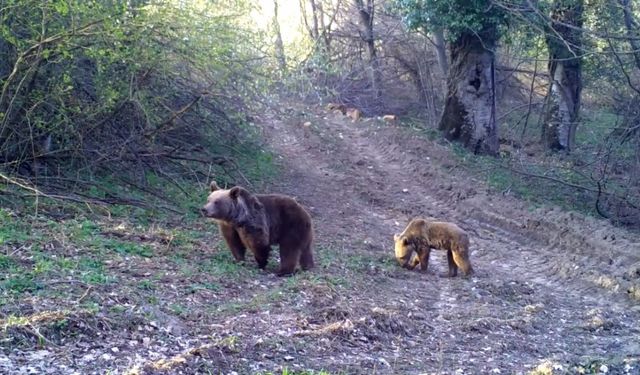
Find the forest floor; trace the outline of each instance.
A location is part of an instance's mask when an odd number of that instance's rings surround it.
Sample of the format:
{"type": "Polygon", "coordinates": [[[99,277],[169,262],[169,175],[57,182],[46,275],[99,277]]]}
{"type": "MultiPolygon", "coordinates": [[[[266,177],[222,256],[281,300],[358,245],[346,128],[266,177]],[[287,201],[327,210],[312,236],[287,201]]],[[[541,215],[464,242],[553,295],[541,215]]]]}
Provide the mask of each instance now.
{"type": "Polygon", "coordinates": [[[314,220],[316,269],[287,278],[276,277],[277,251],[265,272],[257,270],[253,261],[235,265],[211,222],[169,220],[140,227],[119,219],[90,222],[69,216],[56,223],[33,219],[28,237],[15,235],[3,245],[0,269],[9,300],[0,303],[0,373],[121,374],[560,374],[589,373],[640,374],[640,236],[597,219],[551,207],[537,207],[491,190],[460,167],[450,147],[430,140],[420,131],[370,118],[355,122],[324,110],[291,108],[286,115],[269,114],[260,119],[265,137],[283,169],[279,179],[268,190],[291,195],[308,208],[314,220]],[[446,254],[434,250],[428,272],[402,270],[394,261],[392,237],[415,216],[455,222],[470,233],[473,277],[446,278],[446,254]],[[43,238],[34,251],[33,236],[43,238]]]}

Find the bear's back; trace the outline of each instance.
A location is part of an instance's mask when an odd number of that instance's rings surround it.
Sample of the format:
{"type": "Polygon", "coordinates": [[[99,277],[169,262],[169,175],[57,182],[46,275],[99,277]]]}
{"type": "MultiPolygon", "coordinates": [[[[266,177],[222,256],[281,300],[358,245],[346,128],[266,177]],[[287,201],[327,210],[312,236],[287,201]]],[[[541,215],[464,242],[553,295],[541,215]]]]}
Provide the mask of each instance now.
{"type": "Polygon", "coordinates": [[[311,231],[311,217],[305,209],[291,197],[277,194],[259,194],[255,196],[263,204],[269,227],[271,243],[277,243],[285,236],[290,236],[299,234],[302,235],[311,231]]]}

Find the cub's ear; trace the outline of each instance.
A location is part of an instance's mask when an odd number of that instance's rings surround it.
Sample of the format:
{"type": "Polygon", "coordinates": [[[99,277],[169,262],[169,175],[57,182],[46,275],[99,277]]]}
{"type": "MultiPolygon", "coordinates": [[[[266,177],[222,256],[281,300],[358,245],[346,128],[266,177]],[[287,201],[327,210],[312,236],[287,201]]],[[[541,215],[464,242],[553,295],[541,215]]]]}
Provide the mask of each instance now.
{"type": "Polygon", "coordinates": [[[398,241],[400,236],[398,233],[395,233],[393,237],[394,239],[394,241],[398,241]]]}
{"type": "Polygon", "coordinates": [[[239,186],[235,186],[237,187],[233,187],[229,192],[230,197],[234,200],[236,200],[241,196],[247,195],[248,193],[245,189],[239,186]]]}
{"type": "Polygon", "coordinates": [[[210,183],[210,191],[212,192],[220,189],[217,184],[215,180],[210,183]]]}

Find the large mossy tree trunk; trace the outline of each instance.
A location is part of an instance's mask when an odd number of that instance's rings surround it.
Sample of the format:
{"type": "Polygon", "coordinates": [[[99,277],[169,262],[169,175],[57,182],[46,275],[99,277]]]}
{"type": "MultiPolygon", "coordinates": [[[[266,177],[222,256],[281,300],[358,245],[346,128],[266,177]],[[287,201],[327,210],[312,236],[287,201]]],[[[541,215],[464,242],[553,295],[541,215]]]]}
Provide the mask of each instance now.
{"type": "Polygon", "coordinates": [[[575,135],[579,120],[582,85],[582,57],[581,29],[583,22],[583,0],[572,1],[556,0],[550,15],[551,25],[546,40],[549,51],[549,74],[551,81],[546,103],[546,108],[542,132],[542,142],[548,150],[562,150],[566,152],[570,152],[575,141],[575,135]]]}
{"type": "Polygon", "coordinates": [[[495,112],[495,80],[494,69],[495,55],[493,51],[496,44],[497,34],[492,30],[477,34],[464,33],[450,44],[451,58],[447,81],[447,93],[444,110],[440,121],[439,128],[447,139],[461,141],[465,147],[477,154],[497,155],[499,147],[495,112]]]}

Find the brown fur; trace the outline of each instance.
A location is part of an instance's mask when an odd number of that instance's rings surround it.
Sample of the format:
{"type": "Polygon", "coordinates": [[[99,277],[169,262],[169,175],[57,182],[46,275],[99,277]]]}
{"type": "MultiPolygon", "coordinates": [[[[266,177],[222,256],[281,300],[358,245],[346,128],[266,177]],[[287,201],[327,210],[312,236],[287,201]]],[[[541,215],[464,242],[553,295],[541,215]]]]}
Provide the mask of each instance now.
{"type": "Polygon", "coordinates": [[[347,109],[345,105],[336,103],[328,103],[326,107],[327,110],[333,112],[339,111],[342,115],[345,115],[347,113],[347,109]]]}
{"type": "Polygon", "coordinates": [[[473,270],[469,260],[469,239],[466,232],[453,223],[430,221],[422,219],[413,219],[402,233],[394,236],[396,258],[402,267],[412,269],[419,265],[421,270],[426,271],[428,266],[429,257],[431,249],[437,249],[446,250],[449,270],[448,277],[455,277],[459,267],[466,276],[472,274],[473,270]],[[415,252],[418,256],[413,256],[415,252]]]}
{"type": "Polygon", "coordinates": [[[249,248],[261,270],[266,267],[272,245],[279,245],[280,251],[280,268],[277,275],[286,275],[294,273],[298,262],[303,270],[311,269],[314,265],[312,250],[313,232],[311,218],[304,208],[291,197],[273,194],[265,195],[253,195],[243,188],[237,186],[231,189],[221,189],[212,181],[210,194],[205,205],[202,209],[204,216],[215,219],[218,223],[222,234],[234,257],[238,261],[243,261],[245,257],[245,249],[249,248]]]}
{"type": "Polygon", "coordinates": [[[362,114],[360,110],[355,108],[347,108],[346,113],[347,116],[352,119],[352,122],[355,122],[359,120],[362,116],[362,114]]]}
{"type": "Polygon", "coordinates": [[[393,123],[397,120],[397,116],[395,115],[385,115],[382,117],[383,121],[393,123]]]}
{"type": "Polygon", "coordinates": [[[302,126],[304,134],[304,137],[307,138],[309,137],[311,130],[310,130],[312,125],[311,122],[307,121],[308,122],[304,122],[302,126]]]}

